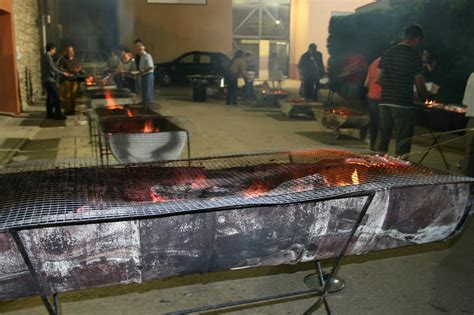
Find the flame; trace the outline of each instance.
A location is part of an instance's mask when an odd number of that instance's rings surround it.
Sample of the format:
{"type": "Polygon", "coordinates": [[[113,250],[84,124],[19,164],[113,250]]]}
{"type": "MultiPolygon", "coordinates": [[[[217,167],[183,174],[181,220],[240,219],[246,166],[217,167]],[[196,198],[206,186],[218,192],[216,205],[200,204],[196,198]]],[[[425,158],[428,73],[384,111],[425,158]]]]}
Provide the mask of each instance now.
{"type": "Polygon", "coordinates": [[[94,85],[94,78],[91,76],[90,76],[86,78],[85,81],[86,86],[90,86],[94,85]]]}
{"type": "Polygon", "coordinates": [[[257,181],[254,183],[243,192],[243,196],[246,198],[251,198],[260,196],[264,195],[268,192],[268,188],[263,181],[257,181]]]}
{"type": "Polygon", "coordinates": [[[127,116],[131,118],[132,117],[134,116],[131,110],[129,109],[127,109],[127,116]]]}
{"type": "Polygon", "coordinates": [[[155,127],[154,126],[152,121],[150,120],[149,120],[145,122],[143,129],[143,133],[148,133],[159,132],[159,129],[155,127]]]}
{"type": "Polygon", "coordinates": [[[169,201],[165,198],[154,193],[151,193],[151,198],[153,203],[161,203],[169,201]]]}
{"type": "Polygon", "coordinates": [[[111,110],[116,110],[114,109],[120,110],[124,109],[124,106],[118,105],[116,105],[113,97],[110,90],[105,90],[104,92],[104,96],[106,100],[107,106],[107,108],[111,110]]]}
{"type": "Polygon", "coordinates": [[[357,169],[355,169],[351,177],[353,186],[354,185],[358,185],[360,184],[359,175],[357,169]]]}
{"type": "Polygon", "coordinates": [[[337,108],[329,110],[329,112],[336,115],[345,116],[351,116],[352,114],[348,109],[342,108],[337,108]]]}
{"type": "Polygon", "coordinates": [[[194,189],[199,189],[208,185],[206,181],[206,177],[203,175],[201,175],[196,178],[196,179],[191,182],[191,187],[194,189]]]}
{"type": "Polygon", "coordinates": [[[425,102],[425,106],[430,107],[431,107],[436,104],[436,101],[432,100],[426,100],[425,102]]]}

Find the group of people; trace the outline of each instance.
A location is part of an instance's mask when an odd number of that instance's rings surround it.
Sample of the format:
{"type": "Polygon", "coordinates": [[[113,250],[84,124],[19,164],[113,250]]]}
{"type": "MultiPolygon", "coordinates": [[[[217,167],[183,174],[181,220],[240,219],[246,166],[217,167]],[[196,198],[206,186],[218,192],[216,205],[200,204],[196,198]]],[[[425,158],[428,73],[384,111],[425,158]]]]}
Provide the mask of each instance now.
{"type": "MultiPolygon", "coordinates": [[[[256,97],[254,93],[254,83],[257,72],[257,68],[252,54],[239,50],[235,53],[234,57],[225,72],[225,81],[227,85],[227,92],[226,105],[233,105],[237,104],[238,86],[238,79],[243,78],[245,85],[244,90],[245,94],[244,96],[247,101],[254,101],[256,97]]],[[[277,53],[272,53],[269,58],[269,80],[271,83],[271,88],[276,89],[282,89],[283,74],[280,59],[277,53]]]]}
{"type": "MultiPolygon", "coordinates": [[[[54,58],[57,52],[57,46],[51,42],[46,45],[46,50],[42,57],[41,65],[42,71],[42,83],[47,95],[46,105],[47,113],[47,119],[53,119],[62,120],[66,119],[66,115],[71,115],[75,112],[77,93],[79,84],[87,75],[86,71],[82,68],[79,60],[75,55],[75,51],[73,46],[67,46],[62,54],[56,62],[54,58]],[[61,109],[64,108],[64,115],[61,109]]],[[[148,53],[142,40],[138,39],[134,41],[135,51],[135,56],[133,56],[132,51],[126,47],[120,47],[120,58],[114,51],[107,63],[107,73],[112,76],[116,84],[120,88],[127,88],[133,93],[137,93],[137,89],[141,91],[142,101],[145,110],[152,108],[154,91],[154,62],[152,56],[148,53]]]]}

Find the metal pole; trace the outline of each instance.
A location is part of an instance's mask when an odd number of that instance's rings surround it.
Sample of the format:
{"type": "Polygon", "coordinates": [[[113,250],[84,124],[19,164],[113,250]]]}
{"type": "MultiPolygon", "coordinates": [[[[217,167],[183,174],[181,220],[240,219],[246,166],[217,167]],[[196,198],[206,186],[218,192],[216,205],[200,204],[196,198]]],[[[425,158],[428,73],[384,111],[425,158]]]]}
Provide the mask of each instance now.
{"type": "Polygon", "coordinates": [[[349,236],[339,254],[333,267],[330,272],[328,277],[325,281],[325,283],[320,296],[316,302],[306,311],[303,313],[306,315],[312,314],[316,310],[324,303],[327,313],[331,314],[328,304],[326,300],[328,293],[329,285],[333,276],[334,276],[341,263],[343,258],[346,253],[349,246],[354,237],[354,236],[362,221],[365,216],[367,211],[375,196],[375,192],[371,192],[371,193],[367,195],[367,199],[351,231],[349,236]]]}
{"type": "MultiPolygon", "coordinates": [[[[10,232],[23,259],[33,279],[33,281],[39,293],[43,303],[45,307],[50,315],[54,315],[58,314],[56,309],[52,306],[47,296],[44,292],[45,292],[30,259],[21,239],[18,233],[19,232],[15,230],[10,231],[10,232]]],[[[55,299],[55,305],[57,305],[57,296],[55,299]]]]}

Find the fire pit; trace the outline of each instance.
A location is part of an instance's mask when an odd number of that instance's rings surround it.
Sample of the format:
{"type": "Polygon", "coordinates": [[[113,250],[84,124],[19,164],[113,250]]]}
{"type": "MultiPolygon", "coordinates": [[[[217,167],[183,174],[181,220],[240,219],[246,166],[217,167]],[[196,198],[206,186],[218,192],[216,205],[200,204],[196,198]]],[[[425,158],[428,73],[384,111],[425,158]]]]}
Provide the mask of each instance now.
{"type": "Polygon", "coordinates": [[[260,105],[279,106],[282,101],[288,98],[288,92],[280,89],[271,88],[266,84],[255,87],[255,92],[257,104],[260,105]]]}
{"type": "Polygon", "coordinates": [[[156,116],[146,116],[104,119],[99,121],[99,125],[100,131],[104,138],[107,146],[118,161],[123,164],[149,162],[164,160],[175,160],[179,158],[187,145],[188,155],[190,150],[189,136],[187,131],[179,127],[168,118],[155,115],[156,116]]]}
{"type": "Polygon", "coordinates": [[[290,118],[296,116],[302,116],[314,119],[313,109],[324,109],[325,105],[320,102],[309,100],[305,100],[303,97],[298,99],[288,99],[283,102],[280,109],[283,116],[289,119],[290,118]]]}
{"type": "Polygon", "coordinates": [[[348,108],[342,107],[336,107],[327,109],[314,108],[313,111],[316,119],[321,121],[322,126],[332,131],[337,140],[340,136],[340,131],[343,129],[355,129],[359,130],[359,137],[362,141],[367,137],[368,131],[368,126],[370,121],[369,116],[365,114],[348,108]]]}
{"type": "Polygon", "coordinates": [[[130,105],[134,103],[132,93],[127,89],[106,89],[104,90],[99,90],[88,93],[89,102],[88,103],[88,107],[91,108],[107,107],[112,108],[119,107],[123,105],[130,105]]]}
{"type": "Polygon", "coordinates": [[[111,76],[102,77],[98,76],[88,76],[80,75],[79,80],[84,82],[86,92],[88,92],[107,89],[113,89],[117,88],[117,87],[113,81],[111,76]]]}
{"type": "MultiPolygon", "coordinates": [[[[41,293],[44,298],[52,293],[159,279],[176,276],[251,267],[287,264],[360,254],[385,249],[443,240],[459,232],[468,213],[471,178],[447,174],[391,158],[331,150],[307,150],[199,159],[131,166],[98,167],[65,163],[13,165],[0,170],[0,188],[3,194],[0,211],[0,299],[8,299],[41,293]]],[[[110,128],[120,131],[121,125],[110,128]]]]}
{"type": "Polygon", "coordinates": [[[89,137],[93,156],[100,160],[102,165],[106,162],[108,163],[110,152],[105,140],[104,136],[101,132],[99,122],[104,119],[142,117],[149,116],[156,117],[159,115],[155,112],[150,110],[145,110],[127,105],[116,105],[114,104],[110,107],[101,107],[93,109],[89,109],[88,112],[89,137]]]}
{"type": "MultiPolygon", "coordinates": [[[[449,165],[440,143],[442,136],[457,134],[461,137],[465,134],[465,130],[468,122],[468,117],[465,116],[467,110],[466,106],[453,104],[445,104],[434,101],[427,101],[424,103],[415,103],[416,109],[417,123],[426,127],[431,135],[433,141],[431,147],[435,148],[439,153],[446,168],[449,170],[449,165]],[[435,134],[435,132],[439,132],[439,134],[435,134]]],[[[423,162],[430,152],[428,149],[423,155],[419,161],[419,164],[423,162]]]]}
{"type": "Polygon", "coordinates": [[[465,115],[467,110],[465,106],[453,104],[446,104],[433,101],[422,103],[416,103],[417,107],[417,120],[422,125],[433,131],[443,132],[461,130],[459,133],[463,133],[467,125],[468,119],[465,115]]]}

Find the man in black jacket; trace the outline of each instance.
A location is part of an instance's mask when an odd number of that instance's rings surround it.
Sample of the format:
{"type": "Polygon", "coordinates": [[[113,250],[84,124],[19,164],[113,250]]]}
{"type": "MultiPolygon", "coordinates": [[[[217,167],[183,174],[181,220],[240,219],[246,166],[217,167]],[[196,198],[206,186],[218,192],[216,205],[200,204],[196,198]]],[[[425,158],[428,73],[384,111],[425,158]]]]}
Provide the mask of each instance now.
{"type": "Polygon", "coordinates": [[[319,85],[319,81],[324,74],[324,67],[322,59],[322,54],[317,50],[317,46],[313,43],[314,44],[310,44],[308,51],[301,56],[298,66],[300,74],[302,79],[303,91],[303,95],[305,99],[312,100],[317,100],[318,96],[319,85]]]}
{"type": "Polygon", "coordinates": [[[46,103],[47,111],[47,119],[53,119],[64,120],[66,117],[62,115],[61,110],[61,105],[59,93],[58,89],[57,84],[58,75],[62,75],[69,78],[71,74],[61,71],[56,65],[52,57],[56,54],[56,46],[50,42],[46,46],[46,52],[43,54],[41,62],[42,66],[42,83],[47,93],[47,99],[46,103]]]}

